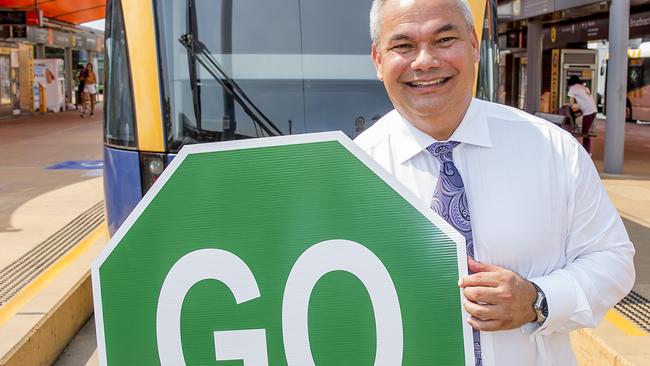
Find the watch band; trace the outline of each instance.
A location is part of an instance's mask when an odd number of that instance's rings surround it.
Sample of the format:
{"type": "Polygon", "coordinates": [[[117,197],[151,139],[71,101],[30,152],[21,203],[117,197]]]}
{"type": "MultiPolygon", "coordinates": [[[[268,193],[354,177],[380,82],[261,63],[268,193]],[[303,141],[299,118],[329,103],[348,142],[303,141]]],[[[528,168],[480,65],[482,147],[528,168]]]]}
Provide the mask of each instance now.
{"type": "Polygon", "coordinates": [[[537,296],[535,301],[533,304],[533,309],[537,316],[535,323],[541,326],[545,322],[548,315],[548,309],[546,297],[543,291],[537,285],[533,283],[535,287],[537,292],[537,296]]]}

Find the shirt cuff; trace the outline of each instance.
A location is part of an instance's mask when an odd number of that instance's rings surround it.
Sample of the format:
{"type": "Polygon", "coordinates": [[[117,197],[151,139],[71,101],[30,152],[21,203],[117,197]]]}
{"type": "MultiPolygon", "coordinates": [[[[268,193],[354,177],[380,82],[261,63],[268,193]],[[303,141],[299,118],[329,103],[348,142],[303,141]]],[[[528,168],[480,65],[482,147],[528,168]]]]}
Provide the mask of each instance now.
{"type": "Polygon", "coordinates": [[[551,334],[559,328],[566,324],[570,319],[576,306],[576,290],[573,279],[563,274],[560,270],[549,275],[528,279],[540,288],[544,293],[546,298],[548,309],[548,315],[542,326],[535,323],[528,323],[521,327],[524,334],[529,334],[533,337],[538,334],[545,335],[551,334]]]}

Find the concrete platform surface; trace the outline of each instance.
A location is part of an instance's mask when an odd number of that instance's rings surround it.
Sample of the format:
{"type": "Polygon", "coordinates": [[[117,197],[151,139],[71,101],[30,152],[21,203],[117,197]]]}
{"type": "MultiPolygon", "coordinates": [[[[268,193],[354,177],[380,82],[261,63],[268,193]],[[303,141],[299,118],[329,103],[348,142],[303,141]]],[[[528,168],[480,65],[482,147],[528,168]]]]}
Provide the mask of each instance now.
{"type": "MultiPolygon", "coordinates": [[[[93,119],[81,119],[75,112],[0,120],[0,254],[0,268],[26,252],[77,216],[102,199],[100,171],[60,170],[46,170],[47,166],[68,160],[100,160],[102,147],[101,134],[101,112],[93,119]]],[[[635,261],[637,272],[635,291],[650,299],[650,126],[626,124],[626,157],[624,175],[615,176],[603,175],[603,182],[612,200],[621,214],[637,250],[635,261]]],[[[9,352],[11,340],[34,331],[33,324],[45,327],[48,319],[56,318],[45,313],[76,296],[83,299],[87,286],[87,271],[91,260],[106,242],[105,234],[97,233],[84,244],[86,248],[43,288],[32,295],[12,318],[2,323],[1,317],[3,309],[0,305],[0,361],[9,352]]],[[[576,332],[571,336],[581,365],[650,365],[650,336],[629,321],[612,311],[598,328],[576,332]]],[[[97,365],[97,355],[93,318],[79,321],[77,329],[84,325],[54,364],[60,366],[97,365]]],[[[604,123],[601,119],[597,124],[598,136],[593,143],[593,155],[596,166],[602,168],[604,123]]]]}
{"type": "Polygon", "coordinates": [[[0,254],[0,268],[4,268],[9,263],[27,252],[90,207],[103,199],[103,190],[100,170],[51,170],[46,168],[58,163],[74,160],[102,160],[102,113],[100,108],[94,117],[81,118],[76,112],[51,113],[44,115],[35,115],[7,120],[0,120],[0,254]]]}

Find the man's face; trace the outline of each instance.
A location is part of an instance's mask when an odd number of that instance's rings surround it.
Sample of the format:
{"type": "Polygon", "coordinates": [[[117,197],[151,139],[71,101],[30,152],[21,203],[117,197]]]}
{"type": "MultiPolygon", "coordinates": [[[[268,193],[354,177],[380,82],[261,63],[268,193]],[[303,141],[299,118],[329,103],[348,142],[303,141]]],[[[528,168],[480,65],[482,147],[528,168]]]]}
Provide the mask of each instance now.
{"type": "Polygon", "coordinates": [[[455,4],[455,0],[388,0],[381,9],[379,44],[372,46],[372,55],[378,78],[383,81],[388,94],[396,109],[411,121],[419,120],[433,123],[443,114],[457,116],[462,116],[471,102],[475,71],[474,64],[479,61],[479,51],[476,33],[468,27],[461,12],[455,4]]]}

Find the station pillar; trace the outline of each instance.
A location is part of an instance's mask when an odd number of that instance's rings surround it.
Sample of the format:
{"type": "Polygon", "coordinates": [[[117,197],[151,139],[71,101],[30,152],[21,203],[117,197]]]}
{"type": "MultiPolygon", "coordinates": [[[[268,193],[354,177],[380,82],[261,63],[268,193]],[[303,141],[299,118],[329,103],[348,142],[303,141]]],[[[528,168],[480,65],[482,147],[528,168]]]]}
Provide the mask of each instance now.
{"type": "Polygon", "coordinates": [[[529,21],[527,28],[527,83],[525,101],[525,110],[531,114],[539,111],[540,98],[541,94],[542,60],[542,24],[538,21],[529,21]]]}
{"type": "Polygon", "coordinates": [[[630,0],[625,0],[611,1],[609,20],[609,59],[607,71],[606,109],[607,115],[605,141],[604,172],[611,174],[623,174],[625,130],[625,119],[627,72],[627,50],[629,39],[629,22],[630,0]]]}
{"type": "Polygon", "coordinates": [[[37,44],[36,47],[36,59],[41,59],[45,58],[45,45],[43,44],[37,44]]]}
{"type": "MultiPolygon", "coordinates": [[[[65,80],[65,93],[68,103],[72,103],[73,79],[72,51],[72,48],[66,48],[64,52],[65,80]]],[[[67,104],[66,107],[67,110],[67,104]]]]}

